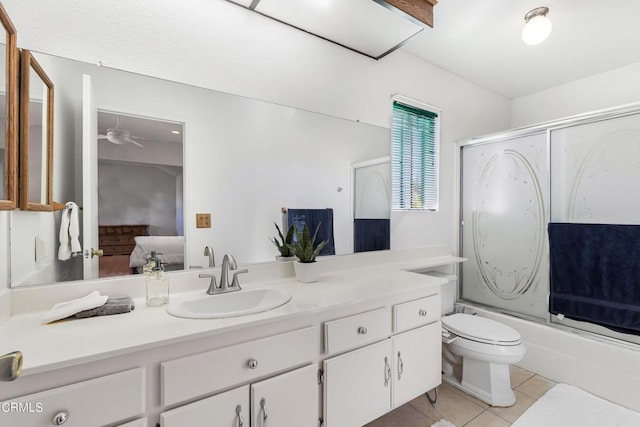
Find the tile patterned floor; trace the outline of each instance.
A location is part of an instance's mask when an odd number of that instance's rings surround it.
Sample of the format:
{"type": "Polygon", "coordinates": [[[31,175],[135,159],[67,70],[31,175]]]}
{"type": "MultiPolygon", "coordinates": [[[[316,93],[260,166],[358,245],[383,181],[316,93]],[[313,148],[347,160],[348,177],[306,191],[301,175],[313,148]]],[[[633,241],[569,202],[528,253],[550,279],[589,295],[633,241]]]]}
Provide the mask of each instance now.
{"type": "Polygon", "coordinates": [[[458,427],[508,427],[538,399],[554,386],[555,382],[518,367],[512,366],[511,371],[511,384],[517,399],[516,404],[508,408],[491,407],[485,403],[445,383],[439,387],[439,400],[435,406],[430,403],[424,395],[417,398],[403,406],[368,424],[364,427],[428,427],[439,420],[444,419],[454,424],[458,427]]]}

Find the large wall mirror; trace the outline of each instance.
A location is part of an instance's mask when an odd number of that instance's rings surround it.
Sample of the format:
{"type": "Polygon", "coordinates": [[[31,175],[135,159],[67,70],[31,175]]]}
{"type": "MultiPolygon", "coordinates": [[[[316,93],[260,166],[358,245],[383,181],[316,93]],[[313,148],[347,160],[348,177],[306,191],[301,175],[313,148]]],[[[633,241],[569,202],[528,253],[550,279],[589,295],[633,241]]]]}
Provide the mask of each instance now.
{"type": "Polygon", "coordinates": [[[5,10],[0,3],[0,20],[3,26],[0,30],[3,34],[0,41],[0,168],[0,176],[2,180],[0,187],[0,210],[15,209],[17,200],[17,161],[18,109],[18,53],[16,45],[16,31],[5,10]]]}
{"type": "Polygon", "coordinates": [[[82,270],[86,255],[58,259],[59,235],[62,211],[42,212],[11,211],[11,286],[44,284],[135,273],[143,259],[131,257],[137,237],[150,237],[153,245],[162,240],[169,246],[141,246],[144,253],[156,248],[165,254],[161,259],[179,269],[207,268],[210,261],[203,251],[207,245],[213,247],[218,265],[224,253],[233,254],[240,264],[272,262],[279,253],[269,239],[277,234],[273,223],[282,221],[281,207],[304,209],[333,208],[336,254],[353,253],[353,195],[350,191],[351,164],[389,155],[389,129],[215,91],[35,52],[33,56],[45,70],[55,85],[53,199],[64,204],[73,201],[78,205],[80,221],[94,214],[91,201],[83,198],[84,177],[96,173],[97,214],[87,227],[98,230],[100,246],[82,247],[83,255],[102,248],[105,256],[92,258],[100,264],[96,275],[90,277],[82,270]],[[96,128],[90,132],[97,149],[95,161],[83,161],[83,106],[94,104],[96,128]],[[211,228],[196,228],[196,213],[211,213],[211,228]],[[89,75],[93,89],[90,103],[83,89],[84,75],[89,75]]]}
{"type": "Polygon", "coordinates": [[[51,211],[53,207],[52,192],[53,166],[53,149],[54,85],[30,51],[24,49],[21,53],[20,99],[20,208],[24,210],[51,211]]]}

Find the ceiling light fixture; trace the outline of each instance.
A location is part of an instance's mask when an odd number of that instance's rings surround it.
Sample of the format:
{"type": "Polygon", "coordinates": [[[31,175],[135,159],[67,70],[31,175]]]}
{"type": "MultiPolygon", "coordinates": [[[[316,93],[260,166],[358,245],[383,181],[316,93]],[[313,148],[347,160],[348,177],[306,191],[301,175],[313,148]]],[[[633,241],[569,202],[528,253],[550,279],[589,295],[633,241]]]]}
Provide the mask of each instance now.
{"type": "Polygon", "coordinates": [[[528,12],[525,16],[525,25],[522,30],[522,38],[525,43],[529,45],[537,45],[546,39],[552,31],[552,24],[547,15],[550,9],[546,7],[538,7],[528,12]]]}
{"type": "Polygon", "coordinates": [[[180,134],[180,131],[176,130],[172,130],[171,132],[172,134],[176,134],[176,135],[180,134]]]}

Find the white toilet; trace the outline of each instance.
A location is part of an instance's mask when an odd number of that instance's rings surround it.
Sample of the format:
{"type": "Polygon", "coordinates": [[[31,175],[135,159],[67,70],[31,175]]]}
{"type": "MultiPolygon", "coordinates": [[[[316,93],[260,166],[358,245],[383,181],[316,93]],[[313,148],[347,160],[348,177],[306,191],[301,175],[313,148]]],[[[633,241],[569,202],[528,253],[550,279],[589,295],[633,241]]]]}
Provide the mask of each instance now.
{"type": "MultiPolygon", "coordinates": [[[[510,377],[510,365],[519,362],[525,356],[525,346],[521,342],[520,334],[515,329],[493,320],[470,314],[457,313],[445,315],[441,318],[443,331],[442,366],[444,381],[491,405],[504,407],[513,405],[517,400],[511,388],[510,377]]],[[[440,274],[436,276],[445,277],[450,281],[442,287],[442,314],[454,312],[457,284],[455,276],[440,274]]]]}
{"type": "Polygon", "coordinates": [[[512,328],[493,320],[468,314],[459,313],[442,317],[443,337],[443,358],[442,365],[444,381],[493,406],[512,406],[516,400],[515,395],[511,388],[510,377],[510,365],[519,362],[525,355],[525,346],[521,343],[520,334],[512,328]]]}

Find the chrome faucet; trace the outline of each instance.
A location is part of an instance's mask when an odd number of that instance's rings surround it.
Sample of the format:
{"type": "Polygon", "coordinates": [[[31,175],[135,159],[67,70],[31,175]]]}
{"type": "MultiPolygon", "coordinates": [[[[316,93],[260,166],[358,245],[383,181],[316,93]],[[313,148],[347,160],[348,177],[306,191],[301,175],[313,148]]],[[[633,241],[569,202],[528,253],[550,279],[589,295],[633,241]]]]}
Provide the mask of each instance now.
{"type": "Polygon", "coordinates": [[[225,254],[223,258],[221,270],[220,283],[220,289],[222,292],[226,291],[229,287],[229,282],[228,278],[229,270],[236,270],[237,266],[235,258],[231,255],[225,254]]]}
{"type": "Polygon", "coordinates": [[[242,290],[241,289],[238,279],[239,274],[247,273],[248,269],[237,270],[237,264],[235,258],[231,255],[227,255],[225,254],[223,258],[221,269],[220,282],[218,286],[216,283],[216,278],[214,274],[199,274],[199,278],[209,278],[211,279],[209,287],[206,292],[207,294],[211,295],[242,290]],[[233,275],[231,285],[229,282],[229,270],[236,270],[233,275]]]}
{"type": "Polygon", "coordinates": [[[207,245],[204,249],[204,256],[208,256],[209,262],[209,267],[215,267],[215,257],[213,249],[211,246],[207,245]]]}

